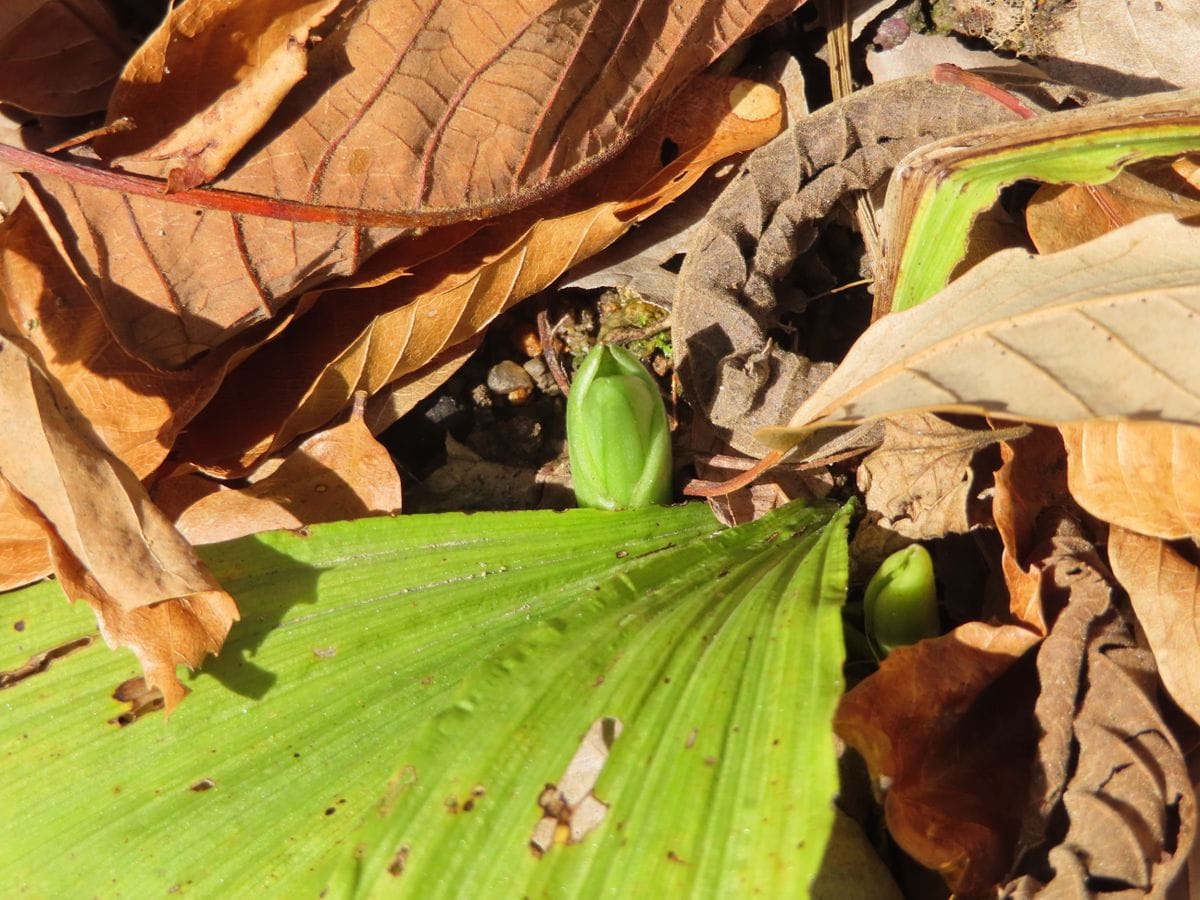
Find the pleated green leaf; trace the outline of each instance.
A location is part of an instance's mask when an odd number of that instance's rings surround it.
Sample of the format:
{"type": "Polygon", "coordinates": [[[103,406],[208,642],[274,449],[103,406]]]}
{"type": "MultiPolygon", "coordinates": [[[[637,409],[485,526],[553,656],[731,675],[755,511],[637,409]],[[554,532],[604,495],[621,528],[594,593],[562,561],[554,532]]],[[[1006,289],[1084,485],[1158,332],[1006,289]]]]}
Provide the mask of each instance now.
{"type": "Polygon", "coordinates": [[[803,896],[820,863],[832,821],[836,776],[831,719],[841,688],[840,606],[844,598],[847,563],[845,529],[848,512],[792,506],[759,521],[640,561],[510,645],[469,675],[450,708],[425,725],[397,760],[397,771],[373,821],[351,843],[331,879],[329,896],[509,897],[640,896],[803,896]],[[610,750],[591,798],[608,809],[593,832],[561,843],[572,815],[545,803],[591,725],[607,728],[610,750]],[[532,847],[539,816],[563,820],[559,843],[532,847]]]}
{"type": "Polygon", "coordinates": [[[6,894],[136,896],[188,891],[204,895],[314,896],[333,874],[336,887],[374,894],[384,885],[422,895],[478,890],[493,896],[594,894],[612,889],[599,866],[631,865],[631,873],[657,871],[638,849],[619,851],[618,809],[651,854],[666,840],[690,873],[673,880],[707,894],[734,884],[804,884],[828,834],[835,781],[830,719],[840,689],[839,606],[845,575],[844,515],[795,507],[752,526],[721,532],[703,505],[611,513],[594,510],[401,517],[313,527],[307,536],[276,532],[206,548],[205,558],[244,612],[224,652],[190,682],[194,691],[167,723],[110,697],[118,686],[139,674],[132,657],[103,647],[88,609],[68,606],[51,583],[0,597],[0,812],[6,821],[0,880],[6,894]],[[619,718],[621,733],[594,793],[613,807],[600,826],[576,845],[551,847],[540,860],[530,850],[542,784],[557,779],[592,721],[619,718]],[[412,849],[397,860],[396,827],[412,849]],[[681,747],[701,768],[679,765],[681,747]]]}

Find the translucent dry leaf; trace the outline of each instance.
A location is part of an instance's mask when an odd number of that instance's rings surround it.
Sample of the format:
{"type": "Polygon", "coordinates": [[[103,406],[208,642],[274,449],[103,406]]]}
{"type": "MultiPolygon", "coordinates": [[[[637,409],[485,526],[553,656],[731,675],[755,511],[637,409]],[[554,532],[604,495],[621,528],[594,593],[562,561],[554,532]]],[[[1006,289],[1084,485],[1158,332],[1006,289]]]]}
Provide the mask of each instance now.
{"type": "Polygon", "coordinates": [[[1200,232],[1166,217],[1150,217],[1068,251],[1039,258],[1020,250],[997,253],[920,306],[879,320],[861,336],[836,372],[797,410],[788,426],[761,430],[758,437],[775,448],[790,448],[824,428],[914,409],[969,411],[1043,423],[1076,422],[1106,416],[1200,423],[1200,367],[1195,365],[1194,348],[1200,345],[1200,232]]]}
{"type": "Polygon", "coordinates": [[[1109,530],[1108,553],[1114,575],[1129,595],[1132,606],[1152,651],[1162,681],[1176,703],[1196,721],[1200,723],[1200,667],[1195,663],[1200,656],[1200,569],[1197,565],[1196,545],[1193,541],[1177,548],[1160,539],[1116,526],[1109,530]]]}
{"type": "Polygon", "coordinates": [[[1169,539],[1200,538],[1200,427],[1164,422],[1099,420],[1060,427],[1069,460],[1068,476],[1071,493],[1083,508],[1104,521],[1147,535],[1169,539]]]}

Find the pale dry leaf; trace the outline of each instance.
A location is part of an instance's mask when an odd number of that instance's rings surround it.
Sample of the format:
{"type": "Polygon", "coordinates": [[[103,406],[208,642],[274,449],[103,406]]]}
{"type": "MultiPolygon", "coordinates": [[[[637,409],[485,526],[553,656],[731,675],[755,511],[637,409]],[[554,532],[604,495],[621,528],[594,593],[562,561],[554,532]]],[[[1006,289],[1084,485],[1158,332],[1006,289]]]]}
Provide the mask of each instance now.
{"type": "Polygon", "coordinates": [[[1060,427],[1068,455],[1068,476],[1071,493],[1082,507],[1100,519],[1151,536],[1171,539],[1200,537],[1200,427],[1165,422],[1096,420],[1060,427]]]}
{"type": "Polygon", "coordinates": [[[795,123],[782,135],[753,154],[698,228],[680,274],[672,315],[672,340],[684,395],[729,435],[730,444],[740,452],[761,457],[764,447],[753,438],[754,428],[776,423],[798,405],[832,369],[828,364],[815,365],[771,341],[769,336],[778,326],[776,290],[816,234],[816,222],[830,212],[848,191],[867,190],[880,183],[907,152],[938,137],[1011,119],[1012,113],[979,94],[955,85],[937,85],[922,77],[869,88],[795,123]]]}
{"type": "MultiPolygon", "coordinates": [[[[237,471],[263,455],[321,426],[338,414],[358,389],[373,395],[394,381],[416,371],[477,333],[504,310],[550,284],[571,266],[599,250],[685,192],[708,166],[733,154],[758,146],[779,132],[781,117],[779,96],[767,86],[729,77],[704,76],[694,79],[633,146],[606,167],[553,199],[494,221],[490,227],[416,266],[408,276],[361,289],[330,291],[284,335],[234,372],[185,438],[184,458],[207,468],[237,471]],[[666,139],[679,148],[679,155],[664,167],[659,150],[666,139]]],[[[408,253],[409,242],[398,242],[384,254],[408,253]]]]}
{"type": "Polygon", "coordinates": [[[246,477],[253,482],[245,487],[229,487],[192,471],[164,478],[155,485],[152,495],[163,511],[175,519],[176,528],[193,544],[207,544],[273,529],[293,529],[311,524],[398,513],[402,504],[401,480],[387,450],[376,441],[364,423],[361,409],[355,410],[349,421],[312,435],[297,446],[265,477],[257,480],[253,472],[246,477]]]}
{"type": "Polygon", "coordinates": [[[868,509],[881,514],[881,525],[913,540],[920,540],[969,531],[975,522],[970,515],[972,472],[971,460],[978,451],[999,441],[1017,437],[986,430],[971,430],[954,425],[927,413],[912,413],[885,419],[883,443],[863,460],[857,471],[858,485],[868,509]]]}
{"type": "Polygon", "coordinates": [[[1195,721],[1200,723],[1200,667],[1195,663],[1200,656],[1200,570],[1196,563],[1195,542],[1178,549],[1162,540],[1115,526],[1110,528],[1107,547],[1110,564],[1116,578],[1129,595],[1131,604],[1148,642],[1164,685],[1175,701],[1195,721]],[[1192,558],[1185,556],[1179,549],[1190,550],[1192,558]]]}
{"type": "Polygon", "coordinates": [[[908,410],[949,410],[990,414],[1004,418],[1055,424],[1112,416],[1200,423],[1200,372],[1192,353],[1200,341],[1200,232],[1163,216],[1150,217],[1071,250],[1039,258],[1018,250],[997,253],[918,307],[880,319],[861,336],[837,370],[794,414],[788,426],[763,429],[758,438],[775,449],[792,448],[803,440],[819,442],[818,430],[908,410]]]}
{"type": "Polygon", "coordinates": [[[960,40],[949,34],[929,34],[914,32],[907,35],[903,42],[885,49],[867,48],[866,64],[875,84],[927,73],[936,65],[950,63],[966,69],[998,67],[1015,65],[1032,74],[1038,72],[1032,66],[1016,63],[992,51],[967,48],[960,40]]]}
{"type": "Polygon", "coordinates": [[[109,101],[107,122],[130,119],[136,127],[96,140],[95,147],[118,167],[147,171],[138,163],[155,162],[149,172],[167,180],[169,190],[185,190],[212,180],[266,123],[286,95],[305,76],[310,35],[343,0],[259,0],[249,3],[232,0],[191,0],[174,8],[126,65],[109,101]]]}
{"type": "Polygon", "coordinates": [[[34,113],[49,116],[76,116],[104,109],[117,76],[132,47],[119,29],[108,4],[95,0],[6,0],[0,11],[0,101],[34,113]]]}
{"type": "Polygon", "coordinates": [[[1200,43],[1200,8],[1190,0],[1095,0],[1073,4],[1028,4],[987,0],[952,0],[939,4],[937,17],[938,28],[983,37],[999,49],[1015,52],[1034,61],[1054,78],[1120,97],[1177,88],[1200,86],[1200,71],[1193,64],[1196,46],[1200,43]]]}

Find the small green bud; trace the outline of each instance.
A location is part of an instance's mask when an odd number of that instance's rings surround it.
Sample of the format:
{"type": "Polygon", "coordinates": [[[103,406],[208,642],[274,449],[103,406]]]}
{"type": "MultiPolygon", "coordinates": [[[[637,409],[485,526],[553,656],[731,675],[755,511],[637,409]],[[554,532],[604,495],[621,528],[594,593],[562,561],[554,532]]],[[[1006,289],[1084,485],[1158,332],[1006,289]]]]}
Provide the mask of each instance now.
{"type": "Polygon", "coordinates": [[[578,506],[608,509],[634,508],[670,503],[672,466],[670,434],[664,405],[655,381],[633,354],[618,346],[596,345],[587,355],[577,372],[567,400],[567,432],[572,476],[578,506]]]}
{"type": "Polygon", "coordinates": [[[898,646],[908,645],[940,633],[936,589],[932,560],[927,550],[919,544],[914,544],[891,555],[882,563],[868,584],[864,601],[865,623],[868,636],[877,655],[881,659],[898,646]]]}

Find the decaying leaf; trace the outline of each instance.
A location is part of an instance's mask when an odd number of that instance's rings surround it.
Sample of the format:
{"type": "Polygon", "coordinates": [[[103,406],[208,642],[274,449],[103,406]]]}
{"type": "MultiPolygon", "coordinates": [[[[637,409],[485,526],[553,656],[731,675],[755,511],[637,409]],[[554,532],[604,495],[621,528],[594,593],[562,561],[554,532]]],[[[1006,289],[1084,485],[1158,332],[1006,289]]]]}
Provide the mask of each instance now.
{"type": "Polygon", "coordinates": [[[777,423],[801,402],[831,371],[829,364],[812,365],[776,340],[776,287],[816,234],[814,222],[829,213],[846,192],[869,189],[882,180],[905,153],[936,137],[1010,119],[1013,115],[990,99],[956,85],[934,85],[926,77],[865,89],[792,125],[789,131],[753,154],[698,228],[680,274],[671,325],[678,372],[686,395],[716,425],[730,432],[731,445],[741,452],[761,457],[764,448],[751,436],[754,428],[777,423]]]}
{"type": "Polygon", "coordinates": [[[954,425],[928,413],[914,413],[885,419],[883,444],[863,460],[857,471],[858,485],[864,496],[868,509],[882,514],[881,525],[915,541],[968,531],[980,518],[970,516],[971,486],[974,476],[970,463],[976,452],[996,442],[1015,439],[1019,434],[971,430],[954,425]]]}
{"type": "Polygon", "coordinates": [[[152,502],[132,472],[90,436],[88,425],[62,396],[58,396],[45,374],[18,346],[0,336],[0,474],[36,514],[49,539],[52,562],[69,599],[83,598],[95,609],[102,634],[111,646],[128,646],[139,656],[149,683],[163,691],[168,712],[186,693],[175,673],[177,663],[195,666],[209,653],[217,652],[238,612],[232,598],[223,592],[188,544],[152,502]]]}
{"type": "Polygon", "coordinates": [[[969,894],[999,882],[1011,866],[1036,739],[1031,719],[1035,689],[1028,652],[1040,639],[1027,629],[1011,625],[994,626],[976,622],[964,624],[949,634],[893,650],[877,671],[844,695],[835,719],[835,731],[864,757],[872,776],[886,788],[884,807],[890,833],[907,852],[922,864],[939,872],[956,893],[969,894]]]}
{"type": "Polygon", "coordinates": [[[834,374],[797,410],[788,427],[763,429],[757,436],[776,450],[789,448],[804,440],[820,441],[820,429],[913,409],[972,411],[1043,423],[1077,422],[1107,416],[1200,423],[1200,368],[1195,365],[1192,349],[1200,344],[1200,233],[1167,217],[1156,215],[1071,250],[1039,258],[1017,250],[998,253],[919,306],[881,319],[866,331],[834,374]]]}
{"type": "MultiPolygon", "coordinates": [[[[1068,454],[1070,490],[1080,505],[1098,518],[1147,535],[1169,539],[1200,537],[1200,427],[1167,422],[1098,420],[1060,427],[1068,454]]],[[[1163,329],[1172,327],[1164,322],[1163,329]]]]}
{"type": "Polygon", "coordinates": [[[1200,722],[1200,668],[1196,662],[1200,655],[1200,570],[1194,541],[1173,546],[1162,540],[1114,525],[1109,531],[1107,549],[1113,573],[1130,598],[1131,604],[1154,656],[1154,660],[1165,687],[1177,704],[1196,722],[1200,722]]]}
{"type": "Polygon", "coordinates": [[[104,109],[125,56],[131,48],[117,26],[109,5],[99,0],[8,0],[0,11],[0,101],[34,113],[52,116],[75,116],[104,109]]]}
{"type": "Polygon", "coordinates": [[[1128,620],[1113,603],[1112,591],[1093,547],[1056,549],[1046,561],[1048,587],[1059,594],[1059,613],[1038,652],[1037,665],[1042,691],[1035,709],[1041,732],[1029,806],[1022,828],[1018,861],[1005,895],[1024,898],[1040,895],[1150,897],[1164,896],[1174,879],[1186,866],[1195,836],[1195,801],[1187,767],[1170,729],[1164,724],[1154,696],[1157,682],[1153,655],[1135,643],[1128,620]]]}

